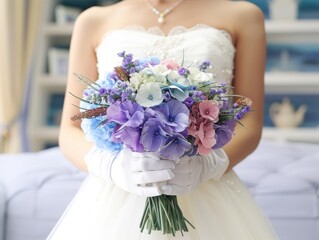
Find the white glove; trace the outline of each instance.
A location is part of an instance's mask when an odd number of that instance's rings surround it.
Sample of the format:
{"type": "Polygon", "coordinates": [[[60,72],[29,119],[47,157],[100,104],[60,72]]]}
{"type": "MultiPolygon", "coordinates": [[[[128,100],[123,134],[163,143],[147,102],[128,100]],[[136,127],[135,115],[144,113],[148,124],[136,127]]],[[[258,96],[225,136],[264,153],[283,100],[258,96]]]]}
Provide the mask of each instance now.
{"type": "Polygon", "coordinates": [[[162,194],[169,195],[180,195],[188,193],[193,191],[199,187],[203,183],[210,179],[219,180],[227,169],[229,164],[229,160],[224,150],[220,148],[213,151],[209,154],[204,156],[195,156],[191,157],[187,156],[183,157],[180,162],[175,165],[175,169],[173,171],[175,175],[173,179],[168,181],[166,185],[161,186],[160,190],[162,194]]]}
{"type": "Polygon", "coordinates": [[[158,185],[163,182],[170,180],[174,177],[172,170],[176,164],[169,160],[161,160],[157,153],[135,153],[124,147],[119,153],[112,151],[102,150],[94,146],[85,157],[85,161],[87,165],[89,173],[108,181],[112,182],[124,190],[128,192],[147,197],[161,195],[158,185]]]}

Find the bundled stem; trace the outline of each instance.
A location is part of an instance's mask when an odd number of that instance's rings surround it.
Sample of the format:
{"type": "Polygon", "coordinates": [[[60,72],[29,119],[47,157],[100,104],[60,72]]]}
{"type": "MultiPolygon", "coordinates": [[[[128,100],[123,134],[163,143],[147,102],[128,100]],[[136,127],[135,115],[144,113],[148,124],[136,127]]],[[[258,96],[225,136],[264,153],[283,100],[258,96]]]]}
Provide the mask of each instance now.
{"type": "Polygon", "coordinates": [[[183,232],[188,232],[187,223],[193,228],[195,228],[183,215],[182,211],[178,205],[177,196],[160,195],[162,196],[151,197],[147,197],[145,207],[140,224],[141,233],[146,228],[149,234],[153,231],[162,231],[163,234],[171,234],[175,237],[176,232],[180,231],[183,237],[183,232]]]}

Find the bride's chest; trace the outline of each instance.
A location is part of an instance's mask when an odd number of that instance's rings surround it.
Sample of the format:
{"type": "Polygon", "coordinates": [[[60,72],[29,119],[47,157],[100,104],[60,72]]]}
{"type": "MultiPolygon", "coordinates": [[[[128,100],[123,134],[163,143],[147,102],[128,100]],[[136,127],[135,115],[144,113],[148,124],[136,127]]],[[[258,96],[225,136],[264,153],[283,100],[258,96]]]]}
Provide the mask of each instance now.
{"type": "Polygon", "coordinates": [[[162,59],[174,59],[178,62],[188,65],[192,64],[197,61],[201,62],[207,60],[211,61],[213,66],[212,71],[215,75],[223,75],[222,78],[227,80],[231,78],[232,74],[235,49],[230,36],[227,32],[211,27],[203,25],[199,25],[189,29],[182,27],[175,27],[168,35],[164,35],[158,28],[147,29],[147,30],[137,26],[119,30],[112,31],[106,34],[100,44],[96,49],[99,73],[110,71],[116,66],[121,65],[121,60],[116,53],[124,51],[133,54],[134,59],[144,58],[148,56],[156,56],[162,59]]]}

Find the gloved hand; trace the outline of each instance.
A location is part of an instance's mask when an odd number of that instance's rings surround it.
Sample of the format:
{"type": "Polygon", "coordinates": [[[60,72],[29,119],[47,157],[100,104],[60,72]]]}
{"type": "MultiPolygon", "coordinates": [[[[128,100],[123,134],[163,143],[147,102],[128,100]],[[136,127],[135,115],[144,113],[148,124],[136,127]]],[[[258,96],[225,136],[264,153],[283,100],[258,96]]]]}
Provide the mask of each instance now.
{"type": "Polygon", "coordinates": [[[169,195],[180,195],[188,193],[193,191],[199,187],[203,183],[210,179],[219,180],[226,170],[229,164],[229,160],[226,154],[223,149],[216,149],[209,154],[204,156],[194,156],[192,157],[186,156],[181,159],[180,162],[175,165],[175,169],[173,170],[175,177],[167,182],[167,185],[161,186],[160,190],[162,194],[169,195]]]}
{"type": "Polygon", "coordinates": [[[128,192],[148,197],[162,195],[157,184],[170,180],[174,177],[172,170],[175,166],[173,162],[169,160],[162,160],[157,153],[136,153],[124,147],[120,152],[109,151],[107,150],[102,150],[94,146],[85,157],[85,161],[88,167],[89,173],[108,181],[112,182],[124,190],[128,192]]]}

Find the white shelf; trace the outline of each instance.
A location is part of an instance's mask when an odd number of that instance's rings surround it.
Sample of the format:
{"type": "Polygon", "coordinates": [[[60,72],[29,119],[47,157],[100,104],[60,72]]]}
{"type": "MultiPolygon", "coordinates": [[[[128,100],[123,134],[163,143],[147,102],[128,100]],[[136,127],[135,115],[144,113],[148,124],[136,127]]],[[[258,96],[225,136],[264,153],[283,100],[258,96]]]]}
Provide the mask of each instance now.
{"type": "Polygon", "coordinates": [[[73,28],[73,24],[60,25],[55,23],[50,23],[45,25],[43,31],[44,29],[44,34],[51,36],[71,36],[72,34],[73,28]]]}
{"type": "MultiPolygon", "coordinates": [[[[275,34],[296,33],[319,33],[319,20],[309,20],[281,21],[267,20],[265,25],[267,34],[275,34]]],[[[72,34],[73,28],[73,24],[60,25],[55,23],[49,23],[44,26],[44,31],[47,35],[62,36],[69,36],[72,34]]]]}
{"type": "Polygon", "coordinates": [[[306,20],[284,21],[280,21],[268,20],[265,25],[266,29],[267,37],[267,41],[271,43],[281,43],[286,44],[286,43],[319,44],[319,20],[306,20]]]}
{"type": "Polygon", "coordinates": [[[42,83],[43,87],[47,87],[52,88],[50,87],[57,88],[65,88],[66,86],[67,81],[67,77],[65,76],[55,76],[47,74],[42,74],[40,78],[41,78],[41,85],[42,83]]]}
{"type": "Polygon", "coordinates": [[[319,127],[317,128],[294,128],[288,129],[280,128],[264,127],[263,133],[262,137],[265,139],[269,139],[281,141],[290,141],[307,142],[318,143],[319,141],[319,127]]]}
{"type": "Polygon", "coordinates": [[[294,93],[292,92],[305,93],[319,93],[319,72],[267,72],[265,76],[265,84],[267,92],[289,92],[294,93]]]}
{"type": "Polygon", "coordinates": [[[53,141],[53,142],[57,141],[59,134],[59,127],[50,126],[46,127],[44,126],[36,129],[35,132],[34,136],[37,140],[46,141],[53,141]]]}
{"type": "MultiPolygon", "coordinates": [[[[275,34],[298,33],[319,33],[319,20],[309,20],[287,21],[281,21],[267,20],[265,24],[267,34],[275,34]]],[[[44,29],[44,33],[48,35],[61,36],[71,36],[73,29],[73,24],[60,25],[55,23],[49,23],[45,25],[44,29]]]]}
{"type": "Polygon", "coordinates": [[[283,21],[267,20],[266,23],[266,30],[267,34],[275,34],[296,33],[319,33],[319,20],[299,20],[300,19],[293,21],[294,20],[288,21],[283,21]]]}

